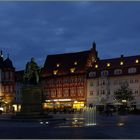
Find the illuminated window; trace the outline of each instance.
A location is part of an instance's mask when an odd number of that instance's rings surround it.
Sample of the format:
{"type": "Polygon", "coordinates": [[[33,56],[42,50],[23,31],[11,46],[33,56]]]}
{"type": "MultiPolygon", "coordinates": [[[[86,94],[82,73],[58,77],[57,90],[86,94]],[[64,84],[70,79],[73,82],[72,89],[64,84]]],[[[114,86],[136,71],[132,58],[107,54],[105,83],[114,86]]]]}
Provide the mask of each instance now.
{"type": "Polygon", "coordinates": [[[110,63],[107,63],[107,67],[110,67],[110,63]]]}
{"type": "Polygon", "coordinates": [[[136,73],[137,69],[133,67],[128,69],[128,73],[136,73]]]}
{"type": "Polygon", "coordinates": [[[55,65],[58,67],[61,65],[59,64],[55,65]]]}
{"type": "Polygon", "coordinates": [[[96,63],[95,68],[98,68],[98,65],[96,63]]]}
{"type": "Polygon", "coordinates": [[[137,58],[135,62],[138,63],[139,63],[139,60],[137,58]]]}
{"type": "Polygon", "coordinates": [[[77,62],[75,60],[74,65],[77,65],[77,62]]]}
{"type": "Polygon", "coordinates": [[[125,63],[122,61],[121,60],[120,65],[123,65],[125,63]]]}
{"type": "Polygon", "coordinates": [[[73,73],[75,72],[75,68],[71,68],[70,70],[72,74],[73,73]]]}
{"type": "Polygon", "coordinates": [[[53,73],[55,76],[58,72],[58,70],[54,70],[53,73]]]}

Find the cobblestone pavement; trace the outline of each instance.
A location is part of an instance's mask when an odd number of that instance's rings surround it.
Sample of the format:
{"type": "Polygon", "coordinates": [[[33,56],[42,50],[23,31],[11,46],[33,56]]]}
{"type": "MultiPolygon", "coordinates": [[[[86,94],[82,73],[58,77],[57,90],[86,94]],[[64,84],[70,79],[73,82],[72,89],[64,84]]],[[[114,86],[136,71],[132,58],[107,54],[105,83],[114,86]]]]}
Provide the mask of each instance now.
{"type": "Polygon", "coordinates": [[[115,138],[126,139],[139,139],[140,137],[140,127],[139,123],[140,121],[140,117],[139,115],[135,115],[117,116],[118,115],[110,116],[97,116],[97,125],[88,127],[75,124],[71,123],[75,120],[82,120],[82,115],[80,114],[54,114],[54,118],[58,120],[54,121],[48,120],[41,121],[43,120],[39,120],[35,122],[27,122],[23,121],[19,122],[13,121],[6,121],[7,116],[6,115],[2,116],[0,116],[1,121],[0,122],[0,138],[27,138],[25,139],[31,138],[36,139],[34,138],[57,139],[106,139],[104,138],[109,139],[115,138]],[[67,120],[60,120],[60,121],[57,119],[61,119],[64,118],[67,120]],[[5,121],[1,120],[5,118],[5,121]]]}

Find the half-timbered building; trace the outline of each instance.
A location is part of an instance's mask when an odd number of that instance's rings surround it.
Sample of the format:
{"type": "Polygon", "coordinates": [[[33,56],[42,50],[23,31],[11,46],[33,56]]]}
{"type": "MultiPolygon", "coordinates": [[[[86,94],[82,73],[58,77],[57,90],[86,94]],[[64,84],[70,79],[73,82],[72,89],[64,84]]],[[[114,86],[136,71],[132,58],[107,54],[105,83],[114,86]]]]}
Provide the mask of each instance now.
{"type": "Polygon", "coordinates": [[[44,94],[45,99],[44,108],[63,108],[67,107],[74,108],[82,108],[86,103],[87,94],[86,71],[89,68],[93,62],[97,61],[98,58],[98,54],[96,50],[96,46],[95,42],[94,42],[91,49],[86,51],[70,53],[52,55],[48,55],[45,62],[44,66],[42,70],[42,83],[44,94]]]}

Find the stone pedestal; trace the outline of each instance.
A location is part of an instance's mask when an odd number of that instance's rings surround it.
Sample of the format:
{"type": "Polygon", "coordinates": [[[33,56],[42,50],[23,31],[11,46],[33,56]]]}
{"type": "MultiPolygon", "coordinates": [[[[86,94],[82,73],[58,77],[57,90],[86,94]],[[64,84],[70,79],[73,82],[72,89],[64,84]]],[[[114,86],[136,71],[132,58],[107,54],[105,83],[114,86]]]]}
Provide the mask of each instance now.
{"type": "Polygon", "coordinates": [[[32,85],[25,85],[24,87],[23,85],[22,92],[22,102],[23,100],[21,107],[21,113],[30,113],[41,112],[42,110],[42,88],[40,86],[32,85]]]}

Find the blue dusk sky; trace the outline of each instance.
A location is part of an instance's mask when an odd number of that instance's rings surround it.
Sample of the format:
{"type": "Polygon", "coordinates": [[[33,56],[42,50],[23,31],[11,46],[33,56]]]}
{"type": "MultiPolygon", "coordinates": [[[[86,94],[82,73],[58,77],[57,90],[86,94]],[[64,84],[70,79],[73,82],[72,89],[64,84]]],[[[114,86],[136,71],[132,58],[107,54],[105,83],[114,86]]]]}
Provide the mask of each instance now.
{"type": "Polygon", "coordinates": [[[15,67],[17,71],[18,70],[24,69],[27,62],[32,57],[34,57],[37,63],[42,67],[48,54],[53,54],[73,52],[82,51],[90,49],[94,40],[96,41],[97,47],[98,52],[101,59],[118,57],[122,54],[125,56],[136,55],[140,55],[140,2],[103,2],[92,1],[70,2],[66,1],[60,2],[38,1],[6,2],[0,1],[0,49],[3,50],[4,56],[6,58],[8,52],[15,67]]]}

